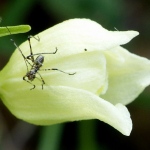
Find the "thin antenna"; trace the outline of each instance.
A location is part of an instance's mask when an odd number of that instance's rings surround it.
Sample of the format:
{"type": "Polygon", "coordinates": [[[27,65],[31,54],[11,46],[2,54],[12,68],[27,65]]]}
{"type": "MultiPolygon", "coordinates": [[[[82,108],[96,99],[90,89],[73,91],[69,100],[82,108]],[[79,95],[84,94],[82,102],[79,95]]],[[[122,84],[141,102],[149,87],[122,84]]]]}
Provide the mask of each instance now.
{"type": "Polygon", "coordinates": [[[120,31],[115,27],[114,28],[116,31],[120,31]]]}
{"type": "MultiPolygon", "coordinates": [[[[22,52],[20,48],[15,42],[13,39],[10,39],[10,41],[12,41],[14,45],[20,52],[24,59],[27,69],[27,71],[29,71],[28,67],[27,62],[32,66],[28,61],[22,52]]],[[[12,35],[8,27],[6,26],[7,29],[10,34],[11,35],[12,35]]]]}

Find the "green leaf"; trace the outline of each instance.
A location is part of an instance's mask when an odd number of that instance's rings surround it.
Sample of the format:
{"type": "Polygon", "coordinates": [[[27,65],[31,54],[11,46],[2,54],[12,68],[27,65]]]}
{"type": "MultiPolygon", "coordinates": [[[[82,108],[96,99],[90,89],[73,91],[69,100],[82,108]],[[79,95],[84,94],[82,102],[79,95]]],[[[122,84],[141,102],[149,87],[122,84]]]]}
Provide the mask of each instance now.
{"type": "Polygon", "coordinates": [[[0,37],[12,34],[24,33],[30,31],[31,29],[32,28],[28,25],[17,25],[19,26],[14,26],[0,27],[0,37]]]}

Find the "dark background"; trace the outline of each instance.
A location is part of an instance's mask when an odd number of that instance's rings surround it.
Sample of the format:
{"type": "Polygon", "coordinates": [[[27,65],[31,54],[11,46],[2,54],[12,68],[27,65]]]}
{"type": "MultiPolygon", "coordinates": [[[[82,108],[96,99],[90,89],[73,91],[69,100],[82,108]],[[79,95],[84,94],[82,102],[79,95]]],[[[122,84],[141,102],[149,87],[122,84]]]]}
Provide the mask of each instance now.
{"type": "MultiPolygon", "coordinates": [[[[149,86],[134,102],[127,106],[131,114],[131,117],[133,121],[133,130],[130,136],[126,137],[110,126],[98,120],[92,120],[68,123],[46,127],[35,126],[16,119],[3,104],[4,103],[0,102],[0,150],[127,150],[150,150],[150,91],[149,86]]],[[[76,18],[89,18],[96,21],[109,30],[115,30],[114,28],[121,30],[135,30],[140,32],[140,35],[126,45],[123,46],[135,54],[148,58],[150,58],[150,1],[148,0],[74,0],[0,0],[0,16],[2,19],[0,26],[7,26],[24,24],[28,24],[33,28],[29,33],[14,35],[13,36],[18,45],[22,42],[26,40],[28,35],[33,35],[67,19],[76,18]]],[[[14,46],[10,41],[10,36],[0,38],[0,68],[2,69],[9,59],[14,50],[14,46]]]]}

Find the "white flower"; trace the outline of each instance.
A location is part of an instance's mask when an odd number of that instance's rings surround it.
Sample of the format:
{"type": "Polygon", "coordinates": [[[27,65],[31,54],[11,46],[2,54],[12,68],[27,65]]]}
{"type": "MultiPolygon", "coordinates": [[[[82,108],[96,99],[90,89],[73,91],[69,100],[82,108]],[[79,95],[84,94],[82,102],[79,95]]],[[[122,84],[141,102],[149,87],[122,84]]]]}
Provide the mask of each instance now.
{"type": "MultiPolygon", "coordinates": [[[[98,119],[111,125],[125,135],[130,135],[132,124],[129,113],[126,107],[124,106],[134,100],[144,89],[150,82],[150,61],[146,59],[130,53],[119,45],[127,44],[133,37],[138,36],[138,32],[134,31],[109,31],[105,29],[100,25],[93,21],[86,19],[71,19],[46,30],[38,34],[40,40],[39,42],[33,38],[31,40],[32,49],[34,54],[39,53],[49,53],[54,52],[57,46],[58,51],[54,54],[43,54],[45,60],[41,69],[56,68],[69,73],[75,73],[74,75],[70,75],[57,71],[39,71],[46,84],[44,86],[42,91],[42,82],[36,79],[32,82],[35,86],[35,89],[31,90],[32,85],[22,80],[27,71],[25,63],[18,49],[16,49],[9,62],[0,73],[0,94],[4,103],[13,114],[17,117],[28,122],[39,125],[47,125],[69,121],[83,120],[88,119],[98,119]]],[[[27,41],[20,46],[19,46],[25,56],[30,55],[29,44],[27,41]]]]}

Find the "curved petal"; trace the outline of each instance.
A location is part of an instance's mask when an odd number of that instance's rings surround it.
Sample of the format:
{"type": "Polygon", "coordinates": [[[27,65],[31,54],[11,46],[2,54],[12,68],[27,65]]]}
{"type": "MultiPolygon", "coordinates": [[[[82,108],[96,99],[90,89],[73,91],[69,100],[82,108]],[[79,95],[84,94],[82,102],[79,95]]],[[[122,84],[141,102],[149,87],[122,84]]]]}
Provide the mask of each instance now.
{"type": "MultiPolygon", "coordinates": [[[[70,19],[59,24],[40,33],[39,36],[40,38],[42,43],[44,43],[42,41],[46,41],[42,47],[44,47],[44,50],[48,50],[51,46],[53,49],[57,46],[59,50],[63,51],[63,54],[69,53],[70,54],[80,52],[84,50],[84,49],[91,50],[106,50],[120,45],[125,44],[131,40],[133,38],[139,34],[138,32],[134,31],[116,31],[112,32],[105,29],[99,24],[95,22],[88,19],[70,19]]],[[[34,48],[38,50],[38,47],[34,48]]]]}
{"type": "Polygon", "coordinates": [[[110,51],[104,51],[105,57],[106,57],[108,74],[109,78],[109,87],[105,95],[100,96],[114,104],[121,103],[126,105],[127,104],[133,101],[150,83],[150,61],[147,59],[133,54],[121,47],[117,47],[117,48],[109,50],[110,51]]]}
{"type": "Polygon", "coordinates": [[[52,63],[48,65],[46,63],[43,67],[43,68],[47,67],[52,68],[58,68],[66,72],[71,73],[76,73],[73,75],[69,76],[63,73],[61,73],[58,71],[53,71],[49,72],[47,71],[43,73],[42,71],[43,77],[44,78],[48,85],[53,85],[57,86],[61,85],[66,86],[71,86],[71,87],[84,89],[94,93],[105,93],[105,87],[107,90],[107,80],[106,61],[104,55],[100,52],[96,51],[98,52],[85,52],[80,54],[76,54],[59,59],[59,61],[52,61],[52,63]]]}
{"type": "MultiPolygon", "coordinates": [[[[43,64],[43,70],[39,71],[39,72],[46,84],[44,87],[45,89],[45,86],[53,85],[58,86],[60,85],[74,87],[84,89],[94,93],[105,93],[105,92],[107,88],[107,78],[106,65],[106,61],[104,56],[101,52],[97,51],[98,52],[84,52],[80,54],[75,54],[70,56],[64,57],[58,60],[54,58],[51,62],[47,60],[48,55],[45,58],[45,63],[43,64]],[[51,68],[56,68],[62,71],[67,72],[63,73],[59,71],[47,70],[46,72],[44,69],[53,69],[51,68]],[[71,73],[76,73],[73,75],[68,75],[67,73],[71,73]]],[[[31,85],[26,82],[22,80],[22,78],[26,73],[26,67],[24,62],[16,64],[16,62],[12,58],[2,71],[1,70],[0,77],[0,89],[8,91],[7,90],[9,87],[13,89],[18,87],[23,88],[24,86],[29,88],[28,89],[29,91],[32,87],[32,85],[31,85]],[[17,79],[19,83],[17,85],[17,79]]],[[[42,82],[37,79],[35,79],[32,83],[36,85],[36,88],[40,88],[42,91],[41,86],[42,82]]],[[[40,77],[37,73],[37,78],[41,79],[40,78],[40,77]]]]}
{"type": "MultiPolygon", "coordinates": [[[[138,35],[138,32],[134,31],[109,31],[105,29],[99,24],[95,22],[88,19],[71,19],[54,26],[42,32],[37,35],[40,39],[40,41],[39,42],[33,38],[31,39],[31,43],[33,51],[33,53],[50,52],[54,52],[57,46],[58,50],[57,55],[54,56],[59,58],[63,56],[81,53],[86,49],[91,51],[100,50],[105,50],[113,48],[120,45],[125,44],[131,40],[133,38],[138,35]]],[[[20,48],[26,56],[29,55],[29,45],[27,41],[20,46],[20,48]]]]}
{"type": "Polygon", "coordinates": [[[59,86],[53,86],[49,87],[45,87],[45,90],[41,91],[41,89],[30,91],[27,89],[15,89],[16,95],[11,91],[2,98],[5,99],[4,103],[15,116],[24,120],[31,123],[39,125],[47,125],[64,122],[69,121],[73,121],[87,119],[98,119],[103,121],[109,124],[118,130],[125,135],[129,135],[132,128],[132,124],[128,110],[122,104],[118,104],[115,106],[108,102],[93,94],[89,92],[84,90],[67,87],[59,86]]]}

